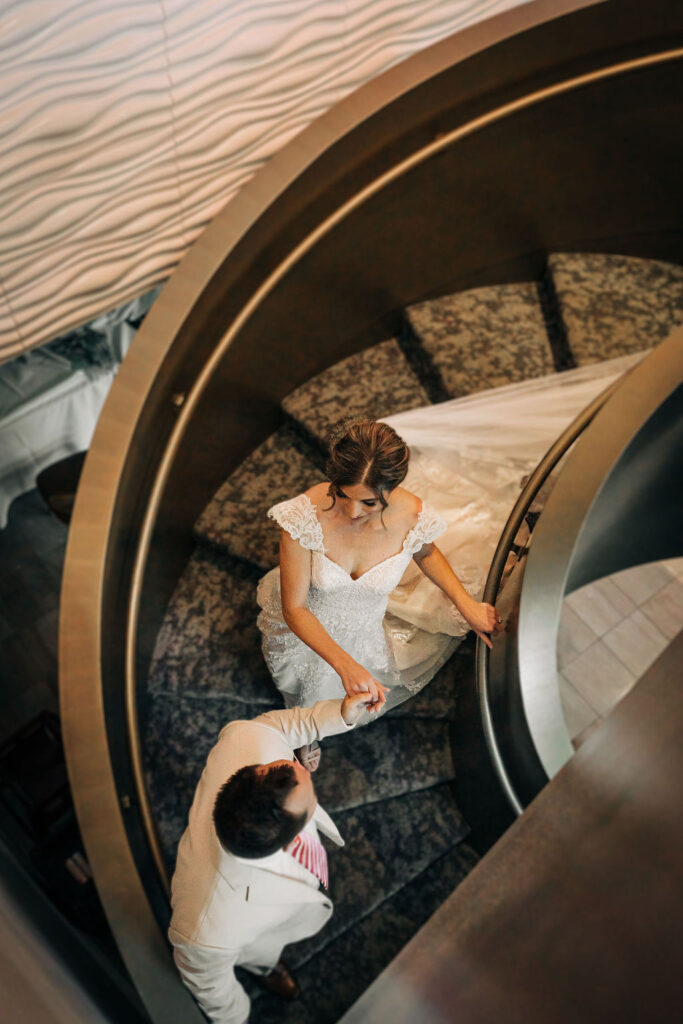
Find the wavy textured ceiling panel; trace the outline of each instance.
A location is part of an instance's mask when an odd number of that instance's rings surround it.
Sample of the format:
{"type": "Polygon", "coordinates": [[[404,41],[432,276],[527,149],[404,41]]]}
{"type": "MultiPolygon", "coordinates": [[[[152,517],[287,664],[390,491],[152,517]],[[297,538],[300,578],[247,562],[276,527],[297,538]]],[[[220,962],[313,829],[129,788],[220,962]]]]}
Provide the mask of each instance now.
{"type": "Polygon", "coordinates": [[[337,101],[393,64],[462,27],[524,2],[520,0],[219,0],[15,0],[0,0],[0,71],[4,88],[0,103],[0,207],[3,229],[0,239],[0,361],[47,340],[139,294],[167,277],[206,224],[272,154],[337,101]]]}

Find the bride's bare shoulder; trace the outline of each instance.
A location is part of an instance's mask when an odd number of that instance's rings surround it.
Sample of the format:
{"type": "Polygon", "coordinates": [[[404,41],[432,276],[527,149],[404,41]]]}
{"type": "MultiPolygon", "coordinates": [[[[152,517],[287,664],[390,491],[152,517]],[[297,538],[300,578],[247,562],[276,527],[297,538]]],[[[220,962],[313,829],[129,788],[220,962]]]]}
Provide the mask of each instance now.
{"type": "Polygon", "coordinates": [[[422,499],[401,487],[397,487],[392,494],[392,502],[395,506],[397,515],[409,525],[413,525],[422,508],[422,499]]]}
{"type": "Polygon", "coordinates": [[[311,502],[314,505],[319,508],[328,496],[329,483],[324,481],[314,485],[304,492],[311,502]]]}

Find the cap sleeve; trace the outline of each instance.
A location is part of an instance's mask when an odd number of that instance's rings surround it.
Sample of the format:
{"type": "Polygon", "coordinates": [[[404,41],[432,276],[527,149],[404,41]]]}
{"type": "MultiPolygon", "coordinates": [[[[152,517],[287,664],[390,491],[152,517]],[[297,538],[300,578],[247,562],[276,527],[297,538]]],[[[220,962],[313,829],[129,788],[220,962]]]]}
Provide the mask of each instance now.
{"type": "Polygon", "coordinates": [[[306,549],[316,551],[324,551],[322,529],[318,520],[314,507],[306,495],[304,494],[277,504],[268,510],[267,515],[286,531],[306,549]]]}
{"type": "Polygon", "coordinates": [[[433,509],[424,503],[416,524],[407,535],[404,544],[404,549],[412,555],[418,552],[423,545],[432,542],[447,530],[447,522],[433,509]]]}

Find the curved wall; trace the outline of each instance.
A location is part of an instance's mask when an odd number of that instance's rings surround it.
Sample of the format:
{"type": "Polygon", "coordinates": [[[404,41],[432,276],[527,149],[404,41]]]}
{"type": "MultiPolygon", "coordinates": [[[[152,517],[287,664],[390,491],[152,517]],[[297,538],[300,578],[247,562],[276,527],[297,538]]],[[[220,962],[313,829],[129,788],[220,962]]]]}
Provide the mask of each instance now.
{"type": "Polygon", "coordinates": [[[116,0],[62,0],[48,8],[38,3],[0,3],[0,62],[4,88],[0,106],[0,177],[3,183],[3,230],[0,245],[0,361],[50,339],[138,295],[167,277],[206,225],[268,159],[300,131],[346,95],[393,64],[461,28],[526,0],[273,0],[116,0]]]}

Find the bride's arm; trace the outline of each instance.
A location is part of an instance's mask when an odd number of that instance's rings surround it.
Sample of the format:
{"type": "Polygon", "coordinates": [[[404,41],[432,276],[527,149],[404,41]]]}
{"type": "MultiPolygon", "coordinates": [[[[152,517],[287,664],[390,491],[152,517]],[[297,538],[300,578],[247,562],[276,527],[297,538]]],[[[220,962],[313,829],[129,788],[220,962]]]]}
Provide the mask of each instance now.
{"type": "Polygon", "coordinates": [[[376,710],[384,703],[386,688],[375,679],[331,638],[318,619],[305,605],[311,581],[311,551],[304,548],[283,529],[280,541],[280,563],[282,607],[284,620],[290,629],[306,644],[329,664],[339,674],[346,693],[350,695],[362,692],[371,692],[374,706],[367,710],[376,710]]]}
{"type": "Polygon", "coordinates": [[[427,543],[413,556],[416,563],[424,575],[438,587],[450,599],[478,636],[490,647],[492,646],[489,634],[496,634],[499,630],[499,620],[496,610],[492,605],[474,600],[463,587],[447,560],[435,544],[427,543]]]}

